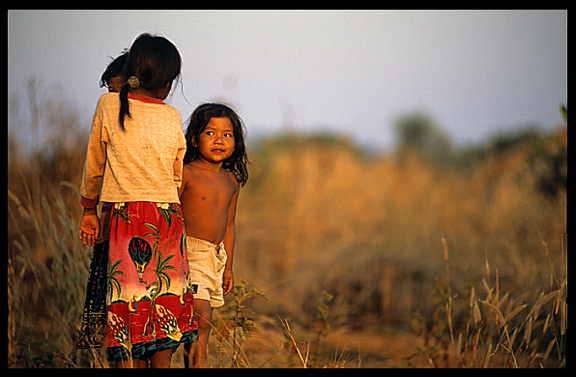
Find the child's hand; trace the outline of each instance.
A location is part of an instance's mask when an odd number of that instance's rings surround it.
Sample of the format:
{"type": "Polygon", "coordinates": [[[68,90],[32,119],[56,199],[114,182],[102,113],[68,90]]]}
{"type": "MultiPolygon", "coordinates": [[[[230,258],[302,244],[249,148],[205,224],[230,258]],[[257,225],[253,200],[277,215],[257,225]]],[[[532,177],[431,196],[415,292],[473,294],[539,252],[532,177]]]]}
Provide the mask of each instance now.
{"type": "Polygon", "coordinates": [[[223,295],[227,295],[232,289],[233,287],[234,279],[233,272],[231,268],[225,268],[223,275],[223,282],[222,287],[223,285],[223,295]]]}
{"type": "Polygon", "coordinates": [[[83,241],[84,245],[90,246],[94,246],[95,242],[98,237],[100,229],[99,219],[96,211],[89,211],[85,210],[80,226],[79,233],[79,239],[83,241]]]}

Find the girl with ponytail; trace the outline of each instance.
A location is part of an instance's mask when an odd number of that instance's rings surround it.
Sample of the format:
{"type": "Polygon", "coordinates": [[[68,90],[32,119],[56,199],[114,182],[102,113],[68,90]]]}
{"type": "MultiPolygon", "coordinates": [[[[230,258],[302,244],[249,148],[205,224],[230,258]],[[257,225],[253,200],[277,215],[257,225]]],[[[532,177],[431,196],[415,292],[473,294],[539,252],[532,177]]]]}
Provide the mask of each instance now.
{"type": "Polygon", "coordinates": [[[93,121],[80,188],[84,212],[78,236],[86,245],[93,246],[100,232],[99,221],[96,206],[99,201],[113,207],[110,223],[108,260],[107,327],[107,358],[119,367],[145,367],[149,358],[152,367],[169,367],[173,350],[179,345],[195,342],[198,336],[198,327],[193,308],[193,287],[189,282],[185,232],[178,192],[182,179],[183,160],[186,148],[180,113],[173,107],[163,102],[180,73],[181,59],[177,48],[164,37],[142,34],[132,43],[121,75],[127,79],[119,93],[106,93],[99,98],[93,121]]]}

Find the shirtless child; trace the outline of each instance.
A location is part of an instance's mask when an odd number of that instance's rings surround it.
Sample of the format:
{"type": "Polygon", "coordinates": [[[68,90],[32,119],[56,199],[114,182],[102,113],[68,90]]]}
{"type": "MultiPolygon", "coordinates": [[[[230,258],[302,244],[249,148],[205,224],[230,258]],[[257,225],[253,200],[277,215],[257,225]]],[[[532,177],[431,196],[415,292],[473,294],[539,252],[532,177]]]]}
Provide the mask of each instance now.
{"type": "Polygon", "coordinates": [[[186,367],[205,367],[207,362],[207,347],[211,329],[212,309],[224,305],[224,296],[231,291],[234,283],[233,264],[235,233],[235,217],[240,185],[244,185],[248,178],[246,166],[247,160],[244,142],[244,133],[242,121],[234,111],[226,105],[209,103],[201,105],[192,113],[186,133],[187,151],[184,160],[183,179],[179,192],[186,230],[186,241],[190,271],[190,282],[198,285],[198,290],[194,297],[194,304],[199,326],[199,339],[192,346],[186,345],[184,361],[186,367]]]}

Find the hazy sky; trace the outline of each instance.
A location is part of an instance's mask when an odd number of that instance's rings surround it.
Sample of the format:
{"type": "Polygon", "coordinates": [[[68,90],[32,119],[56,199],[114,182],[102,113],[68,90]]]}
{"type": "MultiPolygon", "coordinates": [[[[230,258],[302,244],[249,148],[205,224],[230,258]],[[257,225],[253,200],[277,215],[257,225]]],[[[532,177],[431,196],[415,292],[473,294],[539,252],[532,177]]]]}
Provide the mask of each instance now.
{"type": "Polygon", "coordinates": [[[24,102],[27,82],[31,76],[36,77],[43,92],[60,96],[80,113],[87,131],[98,97],[105,92],[98,85],[100,76],[112,58],[118,55],[143,31],[166,36],[178,47],[183,59],[182,83],[167,102],[179,109],[185,120],[201,102],[223,100],[233,104],[246,123],[249,137],[290,128],[297,131],[330,130],[343,133],[366,145],[387,148],[394,143],[394,123],[398,116],[418,110],[426,112],[458,143],[476,142],[499,131],[530,124],[552,129],[562,122],[558,108],[560,104],[567,104],[567,11],[125,11],[8,11],[8,101],[18,98],[24,102]]]}

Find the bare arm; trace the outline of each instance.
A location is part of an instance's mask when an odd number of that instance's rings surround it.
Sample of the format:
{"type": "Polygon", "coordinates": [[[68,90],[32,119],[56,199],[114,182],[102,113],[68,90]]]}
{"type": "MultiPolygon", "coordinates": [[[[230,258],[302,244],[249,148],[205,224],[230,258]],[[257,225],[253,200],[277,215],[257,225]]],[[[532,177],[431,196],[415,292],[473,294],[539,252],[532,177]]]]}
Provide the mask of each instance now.
{"type": "Polygon", "coordinates": [[[99,101],[94,116],[86,154],[86,158],[84,166],[80,185],[81,203],[84,207],[84,211],[78,232],[79,239],[83,241],[84,245],[93,246],[99,235],[100,231],[99,219],[96,208],[107,157],[107,151],[106,149],[108,141],[107,132],[103,127],[100,114],[101,110],[99,101]]]}
{"type": "Polygon", "coordinates": [[[224,245],[227,255],[227,259],[225,269],[223,275],[223,291],[224,295],[228,294],[232,290],[234,282],[233,269],[234,250],[235,240],[235,220],[237,204],[240,188],[239,184],[235,181],[236,189],[230,203],[226,233],[224,239],[224,245]]]}
{"type": "Polygon", "coordinates": [[[182,177],[181,184],[178,188],[178,194],[181,199],[182,195],[186,188],[186,183],[189,178],[190,172],[189,172],[187,167],[184,165],[182,169],[182,177]]]}

